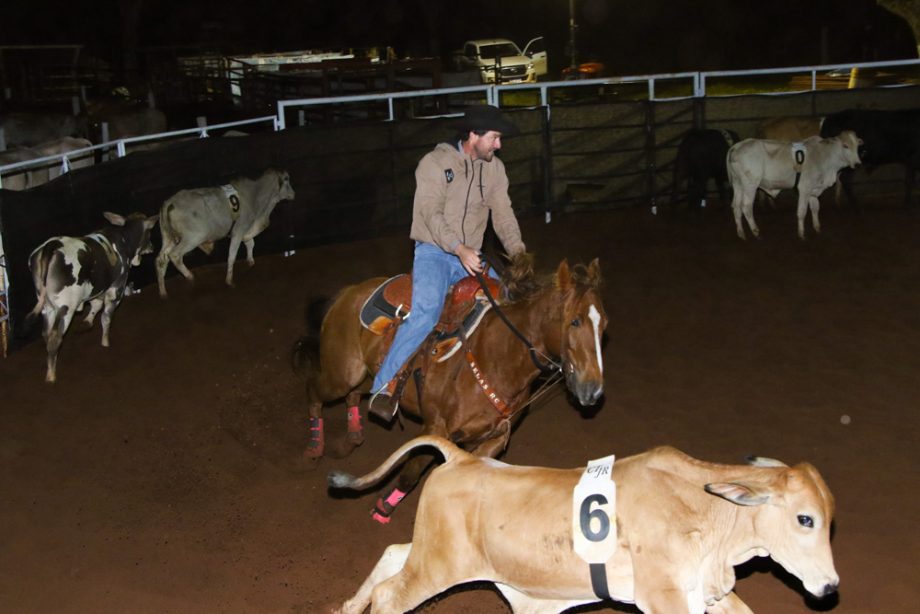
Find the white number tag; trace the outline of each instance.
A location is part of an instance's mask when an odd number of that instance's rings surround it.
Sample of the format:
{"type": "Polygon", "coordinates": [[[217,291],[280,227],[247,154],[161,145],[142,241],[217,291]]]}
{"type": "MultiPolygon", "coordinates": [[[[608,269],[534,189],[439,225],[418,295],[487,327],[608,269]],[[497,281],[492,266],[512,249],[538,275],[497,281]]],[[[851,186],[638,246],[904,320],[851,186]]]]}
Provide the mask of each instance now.
{"type": "Polygon", "coordinates": [[[612,472],[615,455],[591,461],[573,491],[573,510],[572,521],[574,550],[584,560],[589,563],[604,563],[613,556],[617,545],[616,514],[616,485],[612,478],[612,472]]]}

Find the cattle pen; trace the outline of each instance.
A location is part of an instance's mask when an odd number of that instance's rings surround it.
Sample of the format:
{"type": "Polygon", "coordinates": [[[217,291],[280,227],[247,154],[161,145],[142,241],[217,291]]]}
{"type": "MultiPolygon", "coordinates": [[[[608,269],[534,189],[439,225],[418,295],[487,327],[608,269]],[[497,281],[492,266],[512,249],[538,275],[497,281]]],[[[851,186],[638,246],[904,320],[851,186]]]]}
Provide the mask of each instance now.
{"type": "MultiPolygon", "coordinates": [[[[832,554],[841,581],[839,593],[817,602],[780,564],[761,557],[737,568],[737,594],[759,614],[909,612],[917,604],[917,462],[920,326],[920,253],[918,208],[900,207],[904,175],[896,165],[859,176],[856,186],[864,208],[826,207],[823,235],[799,242],[788,200],[758,213],[762,240],[738,241],[724,202],[695,211],[665,207],[678,137],[691,127],[727,128],[749,137],[761,119],[783,115],[815,116],[857,106],[892,109],[920,106],[920,85],[819,90],[817,77],[833,67],[812,67],[806,91],[726,95],[717,80],[732,75],[667,75],[583,82],[465,88],[386,96],[282,101],[243,136],[215,138],[231,124],[183,129],[160,148],[130,149],[147,141],[93,145],[111,150],[113,158],[25,191],[0,190],[0,272],[8,281],[12,351],[0,364],[0,493],[0,610],[28,614],[44,612],[322,612],[352,596],[389,544],[411,542],[421,487],[411,491],[385,528],[369,518],[378,491],[343,494],[326,488],[329,470],[365,474],[419,431],[412,418],[387,426],[369,419],[364,444],[347,457],[303,462],[308,433],[303,376],[289,367],[290,347],[308,328],[309,307],[368,277],[396,275],[411,267],[410,221],[415,164],[436,141],[453,138],[452,117],[471,101],[498,103],[522,130],[502,151],[525,241],[541,273],[599,258],[602,298],[610,321],[603,349],[605,395],[600,404],[584,409],[556,387],[529,409],[501,460],[514,465],[572,468],[614,453],[619,459],[666,443],[706,461],[737,464],[750,454],[816,465],[836,499],[832,554]],[[286,169],[297,197],[278,206],[259,241],[255,267],[238,266],[234,288],[226,287],[226,241],[210,254],[188,254],[196,285],[169,276],[169,300],[157,296],[152,256],[131,272],[135,291],[120,305],[110,348],[100,348],[98,332],[70,335],[61,351],[62,372],[55,386],[43,385],[44,347],[22,319],[35,303],[27,255],[49,236],[85,234],[103,225],[102,211],[156,213],[166,198],[186,187],[219,186],[240,175],[256,176],[268,166],[286,169]]],[[[424,603],[416,612],[500,614],[510,610],[500,594],[487,583],[472,583],[424,603]]],[[[330,440],[348,430],[342,403],[325,410],[330,440]]],[[[635,613],[630,605],[601,602],[577,611],[635,613]]]]}
{"type": "MultiPolygon", "coordinates": [[[[298,200],[280,208],[275,222],[259,244],[266,252],[290,252],[305,245],[365,237],[407,226],[412,197],[414,164],[430,143],[450,138],[450,118],[471,102],[488,102],[505,108],[523,132],[502,154],[511,182],[511,196],[520,214],[542,216],[548,223],[554,215],[577,211],[640,206],[656,211],[670,195],[674,157],[681,135],[692,127],[717,127],[752,137],[761,120],[778,116],[820,116],[849,107],[908,108],[920,105],[920,87],[912,75],[920,65],[918,59],[845,66],[853,71],[903,75],[901,82],[839,90],[818,90],[819,76],[845,67],[836,65],[748,71],[686,73],[533,84],[478,86],[369,95],[279,100],[275,115],[209,126],[202,118],[199,126],[166,133],[129,138],[93,146],[95,155],[115,149],[117,158],[24,192],[0,191],[0,231],[3,235],[6,286],[3,290],[14,347],[20,322],[34,299],[25,263],[29,250],[53,234],[86,233],[99,226],[103,207],[130,201],[136,210],[153,214],[165,198],[182,188],[225,182],[237,174],[260,172],[266,163],[288,168],[298,192],[298,200]],[[725,83],[733,79],[777,78],[787,79],[785,90],[777,91],[774,81],[761,92],[736,95],[725,83]],[[256,131],[233,139],[196,138],[242,128],[256,131]],[[131,146],[160,145],[124,158],[131,146]],[[807,76],[805,91],[789,91],[789,86],[802,87],[801,75],[807,76]]],[[[857,177],[856,193],[897,194],[904,182],[900,167],[889,166],[857,177]]],[[[34,161],[46,166],[58,160],[67,171],[67,155],[34,161]]],[[[0,168],[0,173],[21,172],[30,162],[0,168]]]]}

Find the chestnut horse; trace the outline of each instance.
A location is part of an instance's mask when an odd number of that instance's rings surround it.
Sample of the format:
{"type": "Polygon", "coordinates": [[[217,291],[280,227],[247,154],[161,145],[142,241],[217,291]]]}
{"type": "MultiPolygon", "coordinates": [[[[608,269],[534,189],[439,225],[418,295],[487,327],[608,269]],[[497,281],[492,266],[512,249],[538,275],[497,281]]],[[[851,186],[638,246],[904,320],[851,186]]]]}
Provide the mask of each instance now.
{"type": "MultiPolygon", "coordinates": [[[[563,259],[552,279],[541,283],[534,278],[530,254],[517,256],[502,276],[509,302],[487,312],[475,333],[454,354],[442,362],[429,359],[422,379],[407,379],[398,407],[421,418],[423,435],[440,435],[480,456],[497,457],[506,447],[514,424],[529,401],[531,385],[541,372],[537,362],[548,363],[563,374],[568,388],[583,406],[597,403],[604,389],[601,341],[608,320],[598,290],[600,274],[598,261],[572,267],[563,259]]],[[[369,393],[371,378],[381,362],[384,337],[369,332],[358,322],[361,306],[385,278],[374,278],[341,290],[323,318],[318,346],[310,357],[302,340],[295,349],[308,363],[306,387],[311,437],[305,458],[320,458],[324,450],[322,408],[325,403],[345,397],[348,413],[347,453],[364,440],[358,403],[362,394],[369,393]]],[[[396,504],[417,482],[434,457],[422,456],[410,459],[399,476],[396,487],[378,502],[374,518],[385,523],[396,504]]],[[[427,358],[421,349],[416,359],[427,358]]]]}

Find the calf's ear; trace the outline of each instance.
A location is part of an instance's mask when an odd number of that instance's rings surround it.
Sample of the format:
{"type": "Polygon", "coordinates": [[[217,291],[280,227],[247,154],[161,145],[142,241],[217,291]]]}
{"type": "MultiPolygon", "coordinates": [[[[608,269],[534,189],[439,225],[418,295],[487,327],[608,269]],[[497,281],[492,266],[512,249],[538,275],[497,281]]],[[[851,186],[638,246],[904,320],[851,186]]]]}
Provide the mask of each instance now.
{"type": "Polygon", "coordinates": [[[705,490],[709,493],[720,497],[738,505],[751,506],[761,505],[769,500],[770,496],[769,492],[751,483],[732,482],[730,483],[711,483],[704,486],[705,490]]]}
{"type": "Polygon", "coordinates": [[[151,229],[158,222],[159,214],[147,218],[144,222],[144,228],[151,229]]]}
{"type": "Polygon", "coordinates": [[[110,212],[103,212],[104,217],[112,224],[118,226],[123,226],[125,223],[125,218],[118,214],[110,212]]]}

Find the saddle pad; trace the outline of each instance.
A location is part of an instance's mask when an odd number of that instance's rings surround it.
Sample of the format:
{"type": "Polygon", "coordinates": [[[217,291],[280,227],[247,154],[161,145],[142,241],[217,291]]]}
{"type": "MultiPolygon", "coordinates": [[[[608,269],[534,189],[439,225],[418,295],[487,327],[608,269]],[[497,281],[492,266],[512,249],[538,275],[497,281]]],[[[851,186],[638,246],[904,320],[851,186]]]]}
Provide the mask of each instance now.
{"type": "Polygon", "coordinates": [[[372,292],[360,310],[360,320],[363,327],[377,335],[382,335],[393,323],[398,318],[402,320],[408,317],[411,307],[410,299],[411,295],[411,276],[404,274],[400,274],[385,281],[372,292]],[[404,286],[408,286],[408,292],[402,288],[404,286]],[[390,301],[396,301],[395,305],[390,301]]]}

